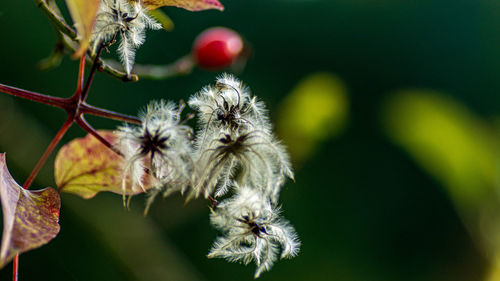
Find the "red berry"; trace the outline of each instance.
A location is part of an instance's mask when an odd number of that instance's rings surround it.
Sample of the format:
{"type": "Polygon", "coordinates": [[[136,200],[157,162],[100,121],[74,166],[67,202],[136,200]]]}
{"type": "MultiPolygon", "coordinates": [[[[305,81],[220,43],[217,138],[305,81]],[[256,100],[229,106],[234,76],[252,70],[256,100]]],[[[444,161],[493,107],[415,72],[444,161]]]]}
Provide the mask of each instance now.
{"type": "Polygon", "coordinates": [[[214,27],[206,30],[199,35],[196,39],[193,46],[193,54],[196,62],[201,68],[213,70],[224,68],[234,63],[243,50],[243,41],[240,35],[236,32],[230,29],[222,27],[214,27]]]}

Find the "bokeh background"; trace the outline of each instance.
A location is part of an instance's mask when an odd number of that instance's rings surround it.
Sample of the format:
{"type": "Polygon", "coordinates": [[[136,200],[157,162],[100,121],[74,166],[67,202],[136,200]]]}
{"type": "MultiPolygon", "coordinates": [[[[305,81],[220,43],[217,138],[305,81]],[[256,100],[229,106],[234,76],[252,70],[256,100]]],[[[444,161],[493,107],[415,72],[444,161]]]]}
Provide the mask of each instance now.
{"type": "MultiPolygon", "coordinates": [[[[296,183],[290,182],[282,189],[281,201],[285,216],[295,227],[303,243],[299,257],[278,262],[271,271],[262,275],[260,280],[333,280],[338,281],[407,280],[500,281],[500,215],[499,184],[500,72],[500,2],[491,0],[430,0],[408,1],[386,0],[272,0],[236,1],[226,0],[224,12],[212,11],[194,13],[174,8],[162,8],[176,24],[173,32],[148,32],[147,41],[137,54],[137,63],[167,64],[188,53],[197,34],[211,26],[227,26],[240,32],[251,46],[252,54],[245,68],[237,73],[268,106],[278,134],[289,147],[296,172],[296,183]]],[[[179,195],[156,201],[147,217],[143,219],[144,195],[133,198],[131,212],[122,208],[121,195],[100,194],[90,201],[63,193],[59,235],[47,245],[20,257],[20,280],[142,280],[253,280],[254,267],[204,257],[218,233],[209,224],[207,202],[200,200],[185,205],[179,195]]],[[[41,72],[36,64],[51,52],[56,39],[50,23],[31,1],[3,1],[0,7],[0,83],[62,97],[71,95],[76,85],[77,62],[66,57],[58,68],[41,72]]],[[[65,119],[64,111],[0,94],[0,151],[7,151],[7,164],[18,182],[23,182],[50,140],[65,119]]],[[[186,99],[204,85],[212,83],[218,73],[196,69],[189,75],[158,82],[142,80],[137,83],[123,83],[104,74],[98,74],[89,94],[90,104],[133,115],[151,99],[186,99]]],[[[53,186],[53,156],[41,173],[33,187],[53,186]]],[[[89,122],[99,129],[114,129],[117,122],[88,117],[89,122]]],[[[63,141],[86,135],[80,128],[73,127],[63,141]]],[[[11,264],[0,270],[0,280],[10,280],[11,264]]]]}

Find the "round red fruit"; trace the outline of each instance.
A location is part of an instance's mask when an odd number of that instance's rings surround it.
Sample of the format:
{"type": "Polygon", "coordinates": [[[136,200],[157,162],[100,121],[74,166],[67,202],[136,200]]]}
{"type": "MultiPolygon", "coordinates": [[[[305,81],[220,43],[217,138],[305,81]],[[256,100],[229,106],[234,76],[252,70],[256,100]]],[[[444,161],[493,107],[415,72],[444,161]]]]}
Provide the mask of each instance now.
{"type": "Polygon", "coordinates": [[[240,35],[236,32],[230,29],[222,27],[213,27],[202,32],[196,39],[193,46],[193,54],[197,64],[202,68],[213,70],[224,68],[234,63],[243,50],[243,41],[240,35]]]}

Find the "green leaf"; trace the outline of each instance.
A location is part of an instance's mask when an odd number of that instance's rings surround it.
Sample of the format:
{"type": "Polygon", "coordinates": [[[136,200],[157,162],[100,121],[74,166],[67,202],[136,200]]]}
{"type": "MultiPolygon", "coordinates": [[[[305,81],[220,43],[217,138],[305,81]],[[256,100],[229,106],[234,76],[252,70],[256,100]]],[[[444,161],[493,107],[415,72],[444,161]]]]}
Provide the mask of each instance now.
{"type": "Polygon", "coordinates": [[[75,26],[77,30],[79,41],[80,39],[80,45],[79,49],[75,52],[74,57],[79,57],[84,54],[90,44],[90,40],[92,33],[97,14],[100,4],[100,0],[66,0],[66,2],[75,26]]]}
{"type": "MultiPolygon", "coordinates": [[[[131,185],[127,184],[127,188],[124,192],[122,186],[124,159],[113,151],[104,145],[89,133],[86,137],[76,139],[63,146],[59,151],[56,157],[55,164],[55,180],[60,192],[67,192],[76,194],[86,199],[94,197],[98,192],[107,191],[127,195],[131,195],[143,192],[143,190],[132,190],[131,185]]],[[[105,138],[111,143],[115,143],[116,137],[111,131],[100,131],[101,136],[105,138]]],[[[148,185],[145,182],[146,190],[148,185]]]]}
{"type": "Polygon", "coordinates": [[[217,0],[142,0],[142,4],[151,10],[161,7],[166,6],[173,6],[191,11],[200,11],[210,9],[224,10],[223,5],[217,0]]]}
{"type": "Polygon", "coordinates": [[[0,200],[2,205],[3,219],[3,231],[0,255],[0,267],[2,267],[13,259],[16,254],[25,252],[41,246],[47,243],[57,235],[60,229],[59,222],[60,199],[59,194],[53,188],[46,188],[41,190],[33,191],[26,190],[17,184],[10,174],[6,165],[5,153],[0,153],[0,200]]]}

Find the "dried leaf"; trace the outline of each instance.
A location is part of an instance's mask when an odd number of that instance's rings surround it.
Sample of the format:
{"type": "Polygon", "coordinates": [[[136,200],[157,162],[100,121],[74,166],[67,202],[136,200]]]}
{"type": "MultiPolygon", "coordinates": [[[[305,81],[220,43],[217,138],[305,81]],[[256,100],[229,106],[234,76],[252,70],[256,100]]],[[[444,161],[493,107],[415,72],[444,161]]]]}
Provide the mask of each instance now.
{"type": "Polygon", "coordinates": [[[217,0],[142,0],[142,4],[151,10],[154,9],[165,6],[173,6],[191,11],[200,11],[210,9],[216,9],[221,11],[225,9],[222,4],[217,0]]]}
{"type": "Polygon", "coordinates": [[[80,41],[80,45],[79,49],[75,52],[74,57],[79,57],[84,54],[90,44],[90,40],[98,9],[100,4],[100,0],[66,0],[66,2],[75,26],[77,30],[78,36],[80,41]]]}
{"type": "MultiPolygon", "coordinates": [[[[94,197],[98,192],[107,191],[123,194],[122,185],[122,170],[124,163],[124,159],[107,147],[90,134],[85,137],[76,139],[63,146],[59,151],[56,157],[55,164],[55,177],[56,183],[60,191],[68,192],[76,194],[86,199],[94,197]]],[[[115,142],[116,137],[111,131],[100,131],[100,134],[111,143],[115,142]]],[[[124,191],[126,195],[138,194],[143,190],[133,190],[129,188],[124,191]]]]}
{"type": "Polygon", "coordinates": [[[59,218],[60,198],[56,190],[50,188],[46,188],[42,190],[32,191],[26,190],[17,184],[10,174],[6,165],[5,157],[5,153],[0,153],[0,198],[2,206],[3,218],[3,231],[1,248],[0,253],[0,268],[9,262],[15,255],[41,246],[47,243],[57,235],[60,229],[58,222],[59,218]]]}

